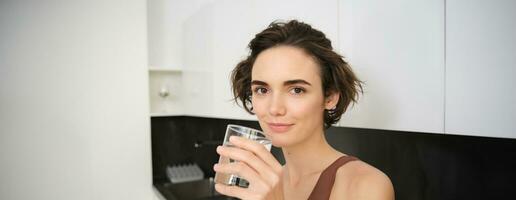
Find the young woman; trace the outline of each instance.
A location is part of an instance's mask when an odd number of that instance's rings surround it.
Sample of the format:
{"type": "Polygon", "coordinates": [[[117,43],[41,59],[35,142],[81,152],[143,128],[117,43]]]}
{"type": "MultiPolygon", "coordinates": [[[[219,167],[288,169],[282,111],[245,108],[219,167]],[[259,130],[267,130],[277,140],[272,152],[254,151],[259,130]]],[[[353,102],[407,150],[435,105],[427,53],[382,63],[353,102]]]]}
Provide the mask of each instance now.
{"type": "Polygon", "coordinates": [[[245,110],[257,116],[260,126],[274,146],[282,148],[286,163],[283,167],[262,145],[242,138],[234,137],[229,139],[236,147],[217,147],[217,153],[239,161],[227,164],[215,164],[213,169],[217,172],[237,174],[249,182],[249,188],[216,184],[215,188],[219,193],[243,199],[290,199],[294,200],[309,199],[336,199],[340,200],[351,199],[394,199],[393,187],[388,177],[383,173],[370,165],[331,147],[325,139],[324,130],[337,122],[350,104],[355,102],[362,91],[361,81],[355,76],[350,67],[332,48],[330,40],[321,32],[304,23],[294,20],[287,23],[274,22],[266,29],[256,35],[249,45],[251,51],[249,56],[238,64],[232,74],[233,93],[236,101],[241,101],[245,110]]]}

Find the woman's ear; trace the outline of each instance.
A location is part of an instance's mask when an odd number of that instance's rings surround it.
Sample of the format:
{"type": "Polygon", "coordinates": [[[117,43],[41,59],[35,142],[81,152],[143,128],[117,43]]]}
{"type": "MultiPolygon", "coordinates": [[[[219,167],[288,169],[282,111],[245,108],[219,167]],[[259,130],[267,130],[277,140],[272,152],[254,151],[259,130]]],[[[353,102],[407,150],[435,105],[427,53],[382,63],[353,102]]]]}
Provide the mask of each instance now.
{"type": "Polygon", "coordinates": [[[326,110],[330,110],[335,109],[340,97],[340,93],[338,92],[331,92],[330,95],[325,98],[325,108],[326,110]]]}

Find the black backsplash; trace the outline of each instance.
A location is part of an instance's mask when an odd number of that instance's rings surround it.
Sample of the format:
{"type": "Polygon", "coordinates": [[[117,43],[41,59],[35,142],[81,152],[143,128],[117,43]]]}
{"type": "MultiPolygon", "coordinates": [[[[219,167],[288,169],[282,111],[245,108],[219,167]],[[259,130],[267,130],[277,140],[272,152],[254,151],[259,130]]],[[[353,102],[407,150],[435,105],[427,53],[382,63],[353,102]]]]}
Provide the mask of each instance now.
{"type": "MultiPolygon", "coordinates": [[[[397,200],[429,199],[512,199],[516,194],[515,186],[516,178],[516,139],[508,139],[409,132],[354,128],[334,127],[328,129],[326,135],[329,143],[337,149],[348,154],[353,155],[383,171],[392,179],[395,190],[397,200]]],[[[260,129],[258,122],[254,121],[222,119],[182,116],[175,117],[153,117],[151,121],[153,177],[155,186],[167,182],[165,171],[167,165],[190,163],[197,163],[201,168],[207,177],[213,177],[214,173],[211,166],[219,160],[214,148],[223,140],[227,124],[237,124],[260,129]]],[[[284,162],[280,149],[273,148],[272,152],[282,164],[284,162]]]]}

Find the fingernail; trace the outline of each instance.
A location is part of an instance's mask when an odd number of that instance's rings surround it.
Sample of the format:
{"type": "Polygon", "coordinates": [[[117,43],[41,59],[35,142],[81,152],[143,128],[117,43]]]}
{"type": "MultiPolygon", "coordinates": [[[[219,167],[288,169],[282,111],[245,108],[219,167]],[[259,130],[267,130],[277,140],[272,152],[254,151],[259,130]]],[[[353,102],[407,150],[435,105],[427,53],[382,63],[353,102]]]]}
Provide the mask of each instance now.
{"type": "Polygon", "coordinates": [[[219,168],[219,164],[214,164],[213,167],[214,171],[215,170],[219,168]]]}
{"type": "Polygon", "coordinates": [[[238,137],[236,136],[230,136],[229,140],[232,142],[239,140],[238,139],[238,137]]]}

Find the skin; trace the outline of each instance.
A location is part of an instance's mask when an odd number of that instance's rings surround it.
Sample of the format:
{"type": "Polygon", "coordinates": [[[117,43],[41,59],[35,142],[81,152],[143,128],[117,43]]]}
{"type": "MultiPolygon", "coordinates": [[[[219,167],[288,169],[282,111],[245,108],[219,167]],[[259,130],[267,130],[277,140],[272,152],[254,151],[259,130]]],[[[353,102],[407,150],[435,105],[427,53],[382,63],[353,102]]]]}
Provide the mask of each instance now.
{"type": "MultiPolygon", "coordinates": [[[[229,138],[236,147],[217,147],[217,153],[239,161],[234,163],[213,165],[216,172],[237,174],[250,182],[249,188],[240,188],[235,186],[215,185],[215,189],[222,194],[243,199],[307,199],[316,183],[322,171],[337,159],[345,154],[336,150],[329,145],[324,136],[323,117],[323,110],[335,107],[339,97],[338,92],[324,98],[318,63],[301,49],[289,46],[278,46],[266,50],[259,54],[253,66],[252,75],[252,99],[253,109],[264,132],[276,147],[282,147],[286,163],[283,167],[261,144],[242,138],[235,137],[229,138]]],[[[394,199],[394,193],[391,181],[384,173],[362,161],[352,161],[338,169],[330,199],[383,199],[387,200],[394,199]]]]}

